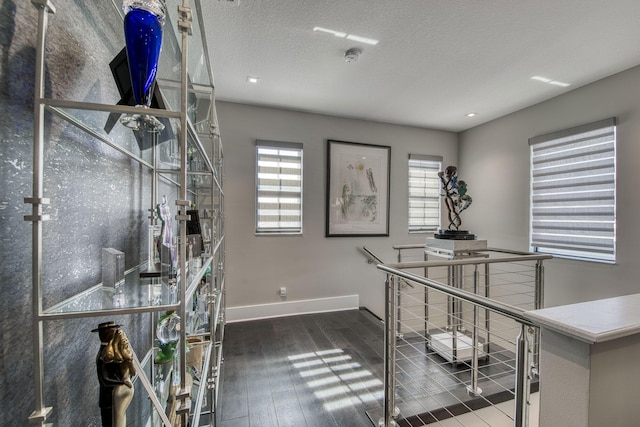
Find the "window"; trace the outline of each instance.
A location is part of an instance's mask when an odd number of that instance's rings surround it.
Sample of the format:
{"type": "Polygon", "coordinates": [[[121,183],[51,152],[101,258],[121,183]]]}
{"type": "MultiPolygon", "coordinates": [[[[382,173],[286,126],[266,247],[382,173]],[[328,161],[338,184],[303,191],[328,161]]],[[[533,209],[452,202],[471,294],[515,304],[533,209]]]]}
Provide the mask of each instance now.
{"type": "Polygon", "coordinates": [[[408,218],[408,228],[410,233],[423,232],[432,232],[440,229],[440,214],[441,210],[440,205],[440,181],[437,173],[441,170],[442,157],[409,154],[409,177],[408,181],[409,195],[408,218]]]}
{"type": "Polygon", "coordinates": [[[256,145],[256,234],[271,234],[302,233],[302,181],[303,153],[302,144],[257,140],[256,145]]]}
{"type": "Polygon", "coordinates": [[[571,129],[533,138],[529,141],[531,152],[531,190],[530,243],[532,250],[560,256],[606,262],[615,262],[615,221],[616,217],[615,202],[616,195],[615,186],[616,171],[615,162],[615,152],[616,136],[615,119],[612,118],[571,129]]]}

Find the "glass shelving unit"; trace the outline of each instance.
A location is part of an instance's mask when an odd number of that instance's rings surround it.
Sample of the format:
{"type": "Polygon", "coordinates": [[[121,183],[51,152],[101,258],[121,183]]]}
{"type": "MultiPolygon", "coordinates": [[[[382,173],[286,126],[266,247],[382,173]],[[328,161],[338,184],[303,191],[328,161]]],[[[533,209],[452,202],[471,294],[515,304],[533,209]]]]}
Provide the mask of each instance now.
{"type": "MultiPolygon", "coordinates": [[[[159,133],[133,131],[116,123],[119,115],[137,112],[134,107],[87,102],[82,99],[61,99],[44,96],[45,78],[46,36],[49,20],[56,18],[55,0],[31,0],[39,12],[36,70],[34,133],[33,194],[25,200],[33,209],[24,219],[33,224],[33,284],[34,378],[35,410],[28,419],[32,424],[43,426],[54,409],[46,406],[44,365],[47,357],[43,344],[47,339],[43,326],[44,322],[103,317],[149,315],[156,320],[163,312],[174,311],[180,316],[180,343],[176,351],[177,357],[169,363],[157,363],[158,347],[151,345],[145,354],[133,358],[138,372],[133,379],[137,392],[127,412],[128,425],[172,426],[177,423],[184,425],[214,425],[225,323],[225,270],[223,152],[215,109],[214,86],[199,0],[167,0],[167,16],[157,82],[164,108],[151,108],[147,112],[161,121],[166,127],[159,133]],[[74,229],[74,217],[61,207],[51,214],[47,209],[50,194],[56,194],[56,182],[43,172],[56,160],[48,157],[43,149],[48,137],[47,126],[53,121],[64,124],[90,141],[92,147],[107,156],[114,151],[130,160],[132,173],[141,187],[132,192],[141,229],[148,230],[149,235],[139,239],[140,262],[125,272],[123,280],[113,287],[98,282],[76,285],[54,294],[45,291],[61,279],[47,275],[47,262],[56,250],[43,236],[43,223],[57,220],[62,228],[74,229]],[[158,228],[163,220],[156,210],[161,203],[169,203],[175,235],[173,249],[164,246],[152,257],[152,227],[158,228]],[[196,217],[200,233],[188,233],[196,217]]],[[[96,208],[93,231],[108,232],[109,214],[96,208]]],[[[122,0],[112,0],[114,20],[122,19],[122,0]]],[[[100,260],[96,259],[85,268],[100,268],[100,260]]],[[[76,191],[93,191],[79,182],[76,191]]],[[[58,0],[68,8],[72,3],[58,0]]]]}

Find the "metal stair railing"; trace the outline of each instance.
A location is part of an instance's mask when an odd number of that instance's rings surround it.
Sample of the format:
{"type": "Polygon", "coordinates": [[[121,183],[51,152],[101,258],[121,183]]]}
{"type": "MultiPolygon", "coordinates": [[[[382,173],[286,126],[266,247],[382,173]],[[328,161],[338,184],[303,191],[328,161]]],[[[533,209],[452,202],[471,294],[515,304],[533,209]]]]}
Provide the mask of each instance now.
{"type": "MultiPolygon", "coordinates": [[[[537,377],[538,328],[522,314],[526,310],[541,307],[543,261],[551,256],[498,249],[489,250],[501,254],[501,258],[480,257],[461,260],[399,262],[386,264],[367,248],[362,248],[379,269],[387,273],[385,284],[385,360],[384,401],[379,426],[389,427],[399,425],[413,427],[421,426],[499,403],[490,392],[499,384],[501,400],[514,400],[513,412],[501,409],[505,418],[512,420],[514,426],[528,426],[529,396],[532,378],[537,377]],[[425,276],[436,267],[448,267],[459,264],[474,272],[466,276],[472,284],[470,290],[453,286],[425,276]],[[518,264],[519,268],[492,269],[490,274],[503,276],[492,281],[495,286],[519,288],[522,294],[502,292],[503,296],[519,299],[526,297],[531,305],[524,308],[488,297],[489,264],[518,264]],[[442,328],[441,336],[449,337],[452,349],[448,360],[432,350],[431,331],[438,316],[454,322],[442,328]],[[446,296],[447,300],[470,306],[471,317],[466,313],[449,311],[454,306],[447,303],[440,307],[426,296],[430,293],[446,296]],[[472,354],[466,359],[455,354],[468,344],[472,354]],[[428,379],[417,387],[411,376],[428,379]],[[438,369],[446,373],[446,379],[434,379],[438,369]],[[490,384],[485,394],[479,386],[480,381],[490,384]],[[508,326],[509,333],[495,327],[495,323],[508,326]],[[423,396],[415,388],[433,389],[423,396]],[[415,307],[424,307],[424,318],[416,312],[415,307]],[[418,268],[424,276],[405,271],[418,268]],[[460,396],[460,389],[465,391],[470,400],[460,396]],[[485,333],[484,342],[479,341],[481,330],[485,333]],[[416,408],[422,404],[427,408],[420,412],[416,408]],[[481,287],[485,288],[485,296],[479,293],[481,287]],[[416,326],[416,320],[423,322],[424,326],[416,326]],[[483,366],[479,366],[479,359],[485,360],[483,366]],[[493,377],[491,371],[501,371],[493,377]],[[416,297],[424,292],[424,299],[416,297]],[[443,408],[437,408],[439,399],[443,408]],[[445,385],[433,386],[440,381],[445,385]],[[425,369],[427,359],[431,365],[425,369]],[[509,387],[507,379],[514,382],[509,387]],[[483,268],[486,274],[479,274],[483,268]]],[[[402,249],[425,249],[417,245],[401,245],[402,249]]]]}

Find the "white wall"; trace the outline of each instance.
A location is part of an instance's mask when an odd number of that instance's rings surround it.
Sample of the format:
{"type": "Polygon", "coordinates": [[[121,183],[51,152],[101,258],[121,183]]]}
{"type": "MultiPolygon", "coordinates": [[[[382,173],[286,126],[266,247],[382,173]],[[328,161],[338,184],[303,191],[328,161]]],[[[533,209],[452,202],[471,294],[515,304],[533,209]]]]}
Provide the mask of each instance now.
{"type": "Polygon", "coordinates": [[[227,307],[233,307],[282,302],[277,292],[280,286],[288,288],[288,301],[359,295],[359,303],[379,315],[384,314],[384,275],[366,261],[357,248],[366,245],[384,260],[395,261],[395,253],[390,246],[396,244],[424,242],[425,235],[409,235],[407,231],[407,165],[409,153],[440,155],[444,156],[444,164],[455,164],[457,160],[457,134],[423,129],[231,103],[219,102],[216,106],[224,145],[225,163],[225,197],[227,268],[227,307]],[[390,237],[367,237],[361,238],[325,237],[325,195],[327,139],[391,146],[391,186],[390,237]],[[304,167],[303,236],[255,236],[255,139],[261,139],[304,143],[304,167]]]}
{"type": "Polygon", "coordinates": [[[638,273],[640,246],[640,193],[637,188],[640,181],[640,66],[467,131],[460,134],[460,178],[468,182],[473,203],[465,220],[467,225],[482,238],[488,239],[491,246],[528,250],[529,186],[529,157],[528,138],[614,116],[618,119],[617,136],[617,261],[616,265],[558,259],[546,262],[545,287],[545,305],[552,306],[640,292],[638,273]]]}

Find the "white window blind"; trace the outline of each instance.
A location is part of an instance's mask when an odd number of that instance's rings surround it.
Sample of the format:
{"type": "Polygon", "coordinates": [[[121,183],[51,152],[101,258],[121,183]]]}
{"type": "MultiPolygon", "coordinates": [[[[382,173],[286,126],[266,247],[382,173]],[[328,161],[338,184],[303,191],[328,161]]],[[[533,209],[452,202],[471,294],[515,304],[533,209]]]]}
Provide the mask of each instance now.
{"type": "Polygon", "coordinates": [[[408,218],[408,228],[410,233],[415,232],[426,232],[435,231],[440,228],[440,214],[441,210],[440,205],[440,184],[438,173],[441,169],[442,157],[411,154],[409,156],[409,177],[408,181],[409,195],[408,218]]]}
{"type": "Polygon", "coordinates": [[[531,157],[531,206],[530,243],[533,250],[563,257],[572,257],[607,262],[615,262],[616,218],[616,164],[615,160],[616,140],[615,118],[611,118],[594,123],[530,139],[531,157]]]}
{"type": "Polygon", "coordinates": [[[302,144],[271,141],[258,140],[256,144],[257,161],[256,180],[256,233],[260,234],[279,233],[302,233],[302,189],[303,153],[302,144]]]}

